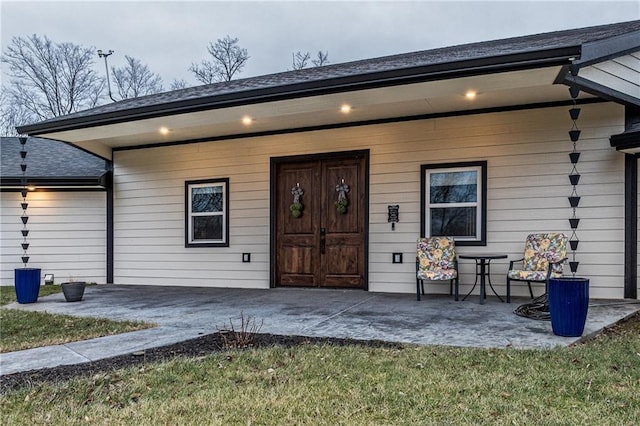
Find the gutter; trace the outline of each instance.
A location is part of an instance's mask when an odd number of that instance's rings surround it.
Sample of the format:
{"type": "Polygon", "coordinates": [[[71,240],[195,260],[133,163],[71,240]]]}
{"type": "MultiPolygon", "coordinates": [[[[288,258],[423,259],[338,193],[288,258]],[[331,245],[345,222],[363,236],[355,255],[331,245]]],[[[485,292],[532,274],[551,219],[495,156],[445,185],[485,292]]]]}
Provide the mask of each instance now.
{"type": "MultiPolygon", "coordinates": [[[[78,189],[102,191],[107,189],[107,173],[100,176],[85,176],[63,177],[51,177],[27,176],[27,184],[35,186],[37,190],[74,190],[78,189]]],[[[21,177],[2,177],[0,180],[0,191],[5,192],[9,192],[20,191],[25,187],[21,177]]]]}

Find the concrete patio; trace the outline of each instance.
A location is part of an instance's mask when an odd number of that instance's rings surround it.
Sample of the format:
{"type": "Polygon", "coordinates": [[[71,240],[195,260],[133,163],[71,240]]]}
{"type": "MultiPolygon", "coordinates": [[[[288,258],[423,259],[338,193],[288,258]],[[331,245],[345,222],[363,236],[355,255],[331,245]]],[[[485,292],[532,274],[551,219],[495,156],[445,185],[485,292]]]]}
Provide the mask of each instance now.
{"type": "MultiPolygon", "coordinates": [[[[556,336],[552,333],[550,322],[533,320],[516,316],[512,311],[527,299],[514,299],[511,304],[502,303],[496,297],[489,297],[484,305],[479,304],[478,295],[472,295],[465,301],[455,302],[450,296],[428,294],[419,303],[413,294],[372,293],[357,290],[301,289],[285,288],[262,290],[178,287],[100,285],[87,288],[83,301],[68,304],[61,293],[41,298],[37,303],[25,305],[11,304],[11,308],[81,316],[104,317],[116,320],[139,320],[157,323],[156,328],[67,344],[0,354],[0,374],[92,361],[182,341],[225,328],[231,320],[238,329],[240,313],[263,324],[259,332],[278,334],[385,340],[425,345],[440,345],[485,348],[548,348],[568,345],[581,339],[556,336]]],[[[640,309],[640,300],[591,300],[583,338],[593,334],[640,309]]]]}

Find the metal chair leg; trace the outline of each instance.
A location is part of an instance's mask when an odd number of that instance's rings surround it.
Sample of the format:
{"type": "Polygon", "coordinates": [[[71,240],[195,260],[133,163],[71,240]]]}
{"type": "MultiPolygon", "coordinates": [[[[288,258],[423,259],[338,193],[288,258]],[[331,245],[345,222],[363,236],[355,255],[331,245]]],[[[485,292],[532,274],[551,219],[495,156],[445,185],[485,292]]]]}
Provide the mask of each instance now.
{"type": "MultiPolygon", "coordinates": [[[[454,300],[457,301],[458,301],[459,297],[459,280],[457,276],[455,279],[455,289],[454,300]]],[[[453,279],[452,282],[453,284],[453,279]]]]}
{"type": "Polygon", "coordinates": [[[528,286],[531,298],[532,299],[534,299],[533,290],[532,292],[531,282],[529,281],[527,281],[528,286]]]}

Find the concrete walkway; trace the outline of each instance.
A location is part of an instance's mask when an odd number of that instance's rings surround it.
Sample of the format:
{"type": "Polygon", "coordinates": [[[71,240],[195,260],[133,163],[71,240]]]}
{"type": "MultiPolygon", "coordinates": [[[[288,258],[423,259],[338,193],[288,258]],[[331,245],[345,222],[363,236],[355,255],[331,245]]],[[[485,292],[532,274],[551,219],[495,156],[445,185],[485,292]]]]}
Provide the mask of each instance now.
{"type": "MultiPolygon", "coordinates": [[[[456,302],[448,296],[426,296],[419,303],[412,294],[371,293],[356,290],[300,289],[273,289],[263,290],[101,285],[87,288],[82,302],[66,303],[62,294],[56,294],[38,299],[37,303],[24,305],[12,304],[10,308],[81,316],[104,317],[116,320],[139,320],[157,323],[158,327],[150,329],[66,344],[0,354],[0,374],[10,374],[16,372],[92,361],[182,341],[228,327],[230,320],[238,329],[240,313],[263,323],[260,332],[277,334],[372,339],[428,345],[443,345],[488,348],[492,347],[541,348],[569,345],[580,339],[554,336],[549,322],[532,320],[513,315],[513,310],[526,300],[515,300],[510,304],[502,303],[496,298],[488,298],[486,304],[480,306],[477,296],[471,296],[465,301],[456,302]]],[[[588,336],[640,309],[640,301],[591,300],[584,336],[588,336]]]]}

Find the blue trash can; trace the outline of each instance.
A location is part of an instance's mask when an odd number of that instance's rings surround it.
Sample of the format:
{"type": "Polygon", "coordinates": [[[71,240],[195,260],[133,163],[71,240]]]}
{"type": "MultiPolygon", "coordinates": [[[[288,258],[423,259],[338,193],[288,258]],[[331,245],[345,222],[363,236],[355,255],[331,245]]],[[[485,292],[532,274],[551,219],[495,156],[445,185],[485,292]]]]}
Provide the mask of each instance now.
{"type": "Polygon", "coordinates": [[[20,268],[14,270],[14,283],[17,302],[21,304],[33,303],[37,302],[40,287],[41,269],[39,268],[20,268]]]}
{"type": "Polygon", "coordinates": [[[548,291],[549,308],[550,312],[553,333],[560,336],[575,337],[581,336],[584,330],[588,310],[589,300],[589,279],[584,278],[568,277],[550,279],[548,291]]]}

